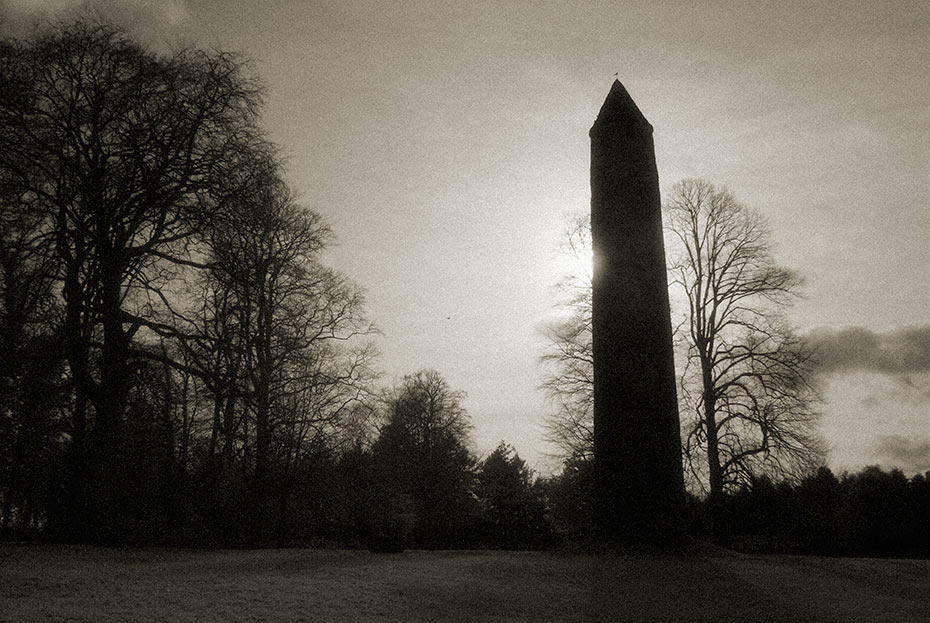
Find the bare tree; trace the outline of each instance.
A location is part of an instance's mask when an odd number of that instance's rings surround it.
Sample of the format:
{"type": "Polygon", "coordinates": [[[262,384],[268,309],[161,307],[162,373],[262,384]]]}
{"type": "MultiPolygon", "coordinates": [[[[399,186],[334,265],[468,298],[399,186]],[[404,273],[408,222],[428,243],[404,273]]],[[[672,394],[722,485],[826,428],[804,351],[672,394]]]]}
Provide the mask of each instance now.
{"type": "Polygon", "coordinates": [[[560,253],[566,257],[571,268],[568,273],[562,276],[556,287],[561,298],[558,317],[541,329],[548,343],[547,351],[539,358],[546,370],[541,386],[557,411],[546,420],[547,439],[555,445],[565,459],[587,460],[593,457],[593,379],[591,274],[585,269],[590,266],[592,258],[590,214],[571,218],[566,229],[560,253]]]}
{"type": "Polygon", "coordinates": [[[0,48],[0,169],[25,200],[51,223],[64,310],[63,341],[75,396],[72,412],[72,450],[94,464],[86,474],[76,474],[73,488],[83,490],[84,508],[73,508],[70,523],[76,538],[108,538],[107,522],[119,515],[118,484],[122,429],[133,372],[132,342],[155,307],[171,307],[161,289],[177,267],[196,263],[189,246],[208,221],[211,189],[219,183],[235,153],[259,139],[255,127],[260,92],[254,83],[243,75],[241,62],[227,55],[185,50],[167,58],[150,54],[110,26],[80,24],[59,29],[30,42],[14,42],[0,48]]]}
{"type": "Polygon", "coordinates": [[[243,183],[232,186],[221,198],[209,237],[208,309],[202,314],[207,323],[189,332],[209,336],[202,367],[212,381],[217,402],[212,439],[218,437],[221,420],[225,451],[238,444],[241,462],[252,491],[252,533],[255,538],[267,533],[268,501],[273,494],[279,501],[279,524],[283,525],[294,467],[305,461],[308,452],[327,443],[354,417],[374,375],[371,365],[376,350],[366,341],[354,340],[374,333],[374,327],[362,317],[363,299],[362,290],[343,275],[322,264],[320,254],[333,236],[320,215],[298,205],[278,173],[279,167],[268,152],[257,153],[243,183]]]}
{"type": "Polygon", "coordinates": [[[708,489],[712,501],[718,499],[727,489],[746,486],[753,476],[800,478],[822,463],[822,449],[816,432],[818,397],[808,381],[812,354],[787,323],[784,314],[803,282],[796,273],[775,264],[769,227],[761,216],[735,200],[731,194],[703,180],[688,179],[674,185],[666,205],[667,226],[679,253],[670,263],[671,282],[686,294],[687,306],[683,335],[687,340],[687,354],[682,382],[683,413],[694,414],[686,425],[685,448],[692,475],[708,489]]]}

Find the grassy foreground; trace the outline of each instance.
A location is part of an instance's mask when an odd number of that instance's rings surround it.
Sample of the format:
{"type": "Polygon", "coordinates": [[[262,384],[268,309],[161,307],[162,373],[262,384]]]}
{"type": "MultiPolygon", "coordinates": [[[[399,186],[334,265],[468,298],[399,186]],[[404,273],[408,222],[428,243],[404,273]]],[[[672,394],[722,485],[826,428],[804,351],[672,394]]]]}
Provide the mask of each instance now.
{"type": "Polygon", "coordinates": [[[323,550],[195,551],[160,549],[123,550],[61,546],[0,545],[0,621],[615,621],[896,621],[930,621],[930,561],[839,559],[809,557],[721,555],[688,556],[567,554],[547,552],[411,552],[393,555],[323,550]]]}

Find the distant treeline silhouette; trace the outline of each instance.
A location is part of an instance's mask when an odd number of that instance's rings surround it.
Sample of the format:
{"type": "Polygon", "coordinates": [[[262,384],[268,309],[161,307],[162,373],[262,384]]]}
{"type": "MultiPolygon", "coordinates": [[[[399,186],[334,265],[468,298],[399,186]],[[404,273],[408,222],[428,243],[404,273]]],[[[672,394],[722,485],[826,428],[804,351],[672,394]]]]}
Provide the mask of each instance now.
{"type": "MultiPolygon", "coordinates": [[[[837,478],[826,466],[795,484],[787,482],[775,483],[766,478],[755,479],[750,486],[726,498],[723,511],[731,546],[749,551],[853,556],[910,557],[930,558],[930,473],[907,478],[900,470],[884,471],[875,465],[854,473],[845,473],[837,478]]],[[[704,517],[700,511],[696,518],[699,526],[704,517]]]]}
{"type": "MultiPolygon", "coordinates": [[[[909,557],[930,558],[930,473],[907,478],[899,469],[885,471],[875,465],[853,473],[844,473],[838,477],[826,466],[803,478],[774,482],[767,477],[752,478],[749,484],[725,494],[719,508],[712,508],[708,497],[690,494],[687,507],[689,531],[692,537],[703,540],[718,540],[725,546],[750,553],[782,553],[842,556],[909,557]]],[[[557,541],[592,538],[593,527],[590,514],[590,491],[594,484],[590,461],[569,460],[562,473],[539,484],[546,493],[547,519],[557,541]]]]}

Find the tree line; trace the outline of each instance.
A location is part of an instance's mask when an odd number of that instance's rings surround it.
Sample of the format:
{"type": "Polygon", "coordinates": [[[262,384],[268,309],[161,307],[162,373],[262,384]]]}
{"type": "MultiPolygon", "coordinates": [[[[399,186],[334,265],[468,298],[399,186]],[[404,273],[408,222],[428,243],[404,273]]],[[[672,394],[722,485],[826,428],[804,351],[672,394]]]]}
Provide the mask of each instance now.
{"type": "MultiPolygon", "coordinates": [[[[837,477],[826,466],[796,482],[774,482],[764,476],[724,500],[728,544],[745,551],[843,556],[930,557],[930,473],[907,478],[899,469],[885,470],[871,465],[855,473],[845,473],[837,477]]],[[[706,518],[697,515],[695,529],[706,534],[706,518]]]]}
{"type": "MultiPolygon", "coordinates": [[[[826,465],[799,478],[773,479],[765,475],[750,478],[742,487],[729,489],[712,503],[709,496],[688,491],[685,509],[688,534],[693,538],[714,542],[738,551],[755,554],[796,554],[803,555],[929,558],[930,552],[930,472],[908,478],[898,469],[887,471],[875,465],[836,476],[826,465]]],[[[590,507],[594,484],[592,464],[588,461],[569,459],[560,473],[542,482],[552,542],[586,542],[596,538],[590,507]]]]}

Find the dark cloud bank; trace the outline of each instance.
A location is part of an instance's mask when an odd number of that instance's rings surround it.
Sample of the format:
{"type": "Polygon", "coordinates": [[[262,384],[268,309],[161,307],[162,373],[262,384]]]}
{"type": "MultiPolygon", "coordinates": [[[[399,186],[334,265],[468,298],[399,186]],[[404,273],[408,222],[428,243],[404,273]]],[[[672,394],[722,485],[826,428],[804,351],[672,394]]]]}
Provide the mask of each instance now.
{"type": "Polygon", "coordinates": [[[881,333],[862,327],[852,327],[840,329],[820,329],[812,331],[807,338],[817,353],[818,373],[825,375],[845,372],[866,371],[895,376],[919,373],[930,373],[930,324],[925,326],[907,327],[881,333]]]}

